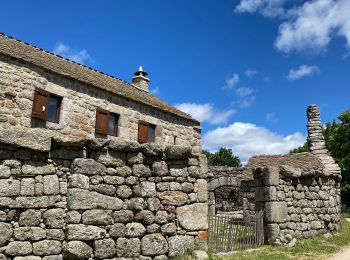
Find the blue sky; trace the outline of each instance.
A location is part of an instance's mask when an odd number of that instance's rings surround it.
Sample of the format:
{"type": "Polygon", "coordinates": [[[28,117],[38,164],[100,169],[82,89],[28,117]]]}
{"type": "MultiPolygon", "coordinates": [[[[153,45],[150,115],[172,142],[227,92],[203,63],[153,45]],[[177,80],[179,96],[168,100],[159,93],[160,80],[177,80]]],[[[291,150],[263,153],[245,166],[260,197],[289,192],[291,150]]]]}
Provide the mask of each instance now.
{"type": "Polygon", "coordinates": [[[349,108],[350,64],[349,46],[350,38],[350,0],[278,0],[274,1],[260,0],[215,1],[211,0],[143,1],[61,1],[53,3],[46,1],[12,1],[2,1],[2,13],[0,17],[1,32],[45,49],[52,51],[128,81],[140,64],[147,71],[151,80],[150,88],[153,93],[168,102],[193,115],[202,121],[204,148],[214,151],[221,146],[228,146],[245,161],[253,154],[284,153],[304,142],[306,133],[306,120],[305,111],[308,104],[315,103],[320,106],[323,122],[335,119],[339,113],[349,108]]]}

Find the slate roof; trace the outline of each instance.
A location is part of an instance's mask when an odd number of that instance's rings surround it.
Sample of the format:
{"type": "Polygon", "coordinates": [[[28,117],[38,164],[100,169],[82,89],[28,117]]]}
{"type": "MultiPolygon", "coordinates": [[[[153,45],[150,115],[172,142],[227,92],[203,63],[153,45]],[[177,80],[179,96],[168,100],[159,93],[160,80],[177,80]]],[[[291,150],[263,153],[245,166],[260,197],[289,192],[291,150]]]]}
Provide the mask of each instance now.
{"type": "Polygon", "coordinates": [[[252,169],[257,167],[274,166],[286,165],[295,168],[299,168],[305,171],[317,171],[321,172],[324,168],[321,159],[318,158],[310,153],[299,153],[297,154],[273,155],[266,155],[254,156],[249,159],[248,163],[245,167],[245,171],[244,171],[248,178],[253,178],[252,173],[252,169]]]}
{"type": "Polygon", "coordinates": [[[149,93],[139,89],[127,82],[94,69],[64,58],[60,56],[5,35],[0,32],[0,54],[2,54],[34,65],[55,73],[81,82],[112,93],[122,97],[162,111],[190,121],[196,125],[200,125],[200,123],[189,115],[170,105],[149,93]]]}

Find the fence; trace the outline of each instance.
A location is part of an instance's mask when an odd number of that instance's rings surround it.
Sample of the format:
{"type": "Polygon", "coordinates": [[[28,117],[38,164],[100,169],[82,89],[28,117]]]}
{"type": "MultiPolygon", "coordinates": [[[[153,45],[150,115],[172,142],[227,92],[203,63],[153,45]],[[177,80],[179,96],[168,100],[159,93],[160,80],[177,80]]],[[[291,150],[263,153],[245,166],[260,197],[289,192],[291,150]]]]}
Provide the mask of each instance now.
{"type": "Polygon", "coordinates": [[[227,215],[223,215],[209,216],[208,236],[208,245],[209,251],[214,253],[235,251],[259,247],[264,243],[263,220],[263,210],[260,210],[252,216],[246,217],[242,219],[238,219],[233,216],[227,215]]]}

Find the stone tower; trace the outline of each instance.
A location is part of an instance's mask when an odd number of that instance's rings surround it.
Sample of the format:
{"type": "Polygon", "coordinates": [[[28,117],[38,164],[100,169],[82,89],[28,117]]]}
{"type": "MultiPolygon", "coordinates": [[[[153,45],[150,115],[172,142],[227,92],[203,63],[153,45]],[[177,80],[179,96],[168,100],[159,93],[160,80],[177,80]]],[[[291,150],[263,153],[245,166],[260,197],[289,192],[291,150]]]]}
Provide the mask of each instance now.
{"type": "Polygon", "coordinates": [[[311,153],[317,157],[322,160],[324,167],[325,172],[332,174],[340,174],[341,170],[339,166],[335,163],[334,159],[330,156],[325,144],[325,139],[323,133],[323,128],[318,107],[313,104],[308,106],[307,111],[307,115],[308,121],[307,126],[308,132],[308,136],[307,140],[309,149],[311,153]]]}
{"type": "Polygon", "coordinates": [[[149,82],[150,81],[148,77],[148,73],[143,71],[142,67],[140,66],[137,72],[134,73],[134,77],[132,79],[132,84],[136,87],[143,90],[148,92],[148,88],[149,82]]]}

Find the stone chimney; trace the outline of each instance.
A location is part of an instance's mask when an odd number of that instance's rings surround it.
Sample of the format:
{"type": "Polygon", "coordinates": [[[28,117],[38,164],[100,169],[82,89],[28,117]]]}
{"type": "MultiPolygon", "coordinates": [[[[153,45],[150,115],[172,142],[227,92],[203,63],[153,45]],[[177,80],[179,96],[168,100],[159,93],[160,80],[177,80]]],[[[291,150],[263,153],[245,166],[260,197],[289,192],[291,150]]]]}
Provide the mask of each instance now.
{"type": "Polygon", "coordinates": [[[340,167],[336,164],[334,160],[329,154],[325,144],[325,139],[323,133],[323,127],[321,121],[319,109],[316,105],[309,105],[307,109],[307,115],[308,121],[307,126],[308,132],[308,136],[307,140],[310,153],[321,159],[322,163],[324,167],[324,173],[335,175],[341,179],[341,171],[340,167]]]}
{"type": "Polygon", "coordinates": [[[132,79],[132,84],[136,87],[143,90],[148,92],[148,88],[149,82],[150,81],[148,77],[148,73],[143,71],[142,67],[140,66],[137,72],[134,73],[134,77],[132,79]]]}
{"type": "Polygon", "coordinates": [[[309,105],[307,109],[307,115],[308,121],[307,125],[308,133],[308,139],[307,139],[310,152],[313,154],[327,154],[327,152],[325,144],[325,139],[323,133],[323,127],[321,122],[320,113],[318,107],[315,105],[309,105]]]}

